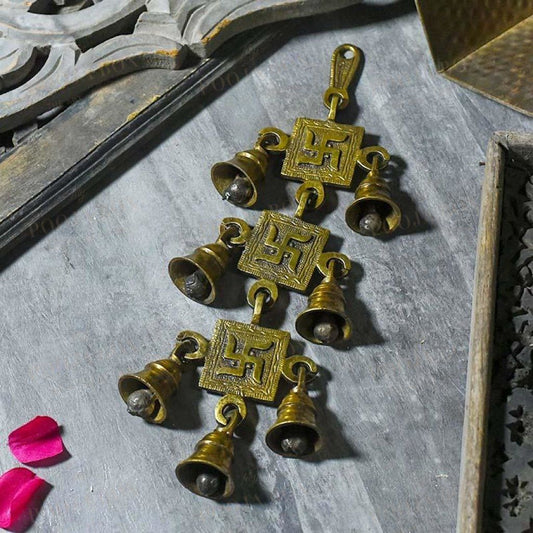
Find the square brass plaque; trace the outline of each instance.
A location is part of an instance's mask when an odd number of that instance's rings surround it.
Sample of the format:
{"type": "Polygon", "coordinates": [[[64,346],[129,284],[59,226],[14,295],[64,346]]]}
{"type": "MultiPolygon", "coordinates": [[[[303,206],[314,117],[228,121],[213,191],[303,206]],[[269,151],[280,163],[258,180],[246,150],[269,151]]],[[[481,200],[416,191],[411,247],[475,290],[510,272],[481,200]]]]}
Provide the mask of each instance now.
{"type": "Polygon", "coordinates": [[[206,358],[205,363],[199,382],[200,387],[209,390],[226,394],[231,393],[265,402],[270,402],[274,401],[278,387],[282,368],[290,342],[290,334],[287,332],[229,320],[218,320],[215,329],[206,358]]]}
{"type": "Polygon", "coordinates": [[[306,291],[319,258],[329,237],[329,230],[320,227],[293,217],[270,211],[264,211],[253,230],[238,264],[239,269],[258,278],[263,278],[292,289],[300,291],[306,291]]]}
{"type": "Polygon", "coordinates": [[[305,181],[313,179],[329,184],[345,188],[350,188],[352,182],[359,151],[363,140],[365,128],[327,121],[304,118],[297,118],[281,171],[284,176],[305,181]]]}

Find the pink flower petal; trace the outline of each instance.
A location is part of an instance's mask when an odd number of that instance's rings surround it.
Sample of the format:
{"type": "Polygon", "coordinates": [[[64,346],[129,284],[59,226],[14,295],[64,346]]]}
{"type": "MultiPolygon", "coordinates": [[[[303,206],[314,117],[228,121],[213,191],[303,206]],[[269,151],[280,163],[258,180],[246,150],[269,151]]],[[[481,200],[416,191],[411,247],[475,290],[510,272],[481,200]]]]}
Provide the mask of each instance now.
{"type": "Polygon", "coordinates": [[[8,438],[8,444],[14,456],[22,463],[30,463],[39,461],[59,455],[64,451],[63,441],[60,435],[60,428],[55,420],[46,416],[37,416],[33,420],[13,431],[8,438]]]}
{"type": "Polygon", "coordinates": [[[21,467],[10,470],[0,477],[0,528],[7,528],[13,525],[24,513],[28,509],[35,494],[46,482],[28,469],[21,467]]]}

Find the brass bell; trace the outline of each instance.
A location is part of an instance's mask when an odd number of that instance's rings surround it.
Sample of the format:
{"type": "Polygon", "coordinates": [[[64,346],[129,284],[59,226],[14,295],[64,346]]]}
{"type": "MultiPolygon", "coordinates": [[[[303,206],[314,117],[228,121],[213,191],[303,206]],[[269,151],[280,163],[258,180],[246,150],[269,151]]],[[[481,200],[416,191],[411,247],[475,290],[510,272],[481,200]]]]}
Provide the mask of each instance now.
{"type": "Polygon", "coordinates": [[[176,475],[181,484],[197,495],[216,500],[229,497],[234,492],[234,484],[231,474],[231,466],[234,454],[233,433],[236,427],[246,416],[246,407],[243,398],[232,394],[227,394],[218,402],[215,413],[219,425],[216,429],[205,436],[198,442],[192,455],[187,459],[178,464],[176,471],[176,475]],[[231,413],[227,412],[230,407],[231,413]]]}
{"type": "Polygon", "coordinates": [[[297,458],[306,456],[316,452],[321,447],[321,439],[316,423],[316,410],[304,387],[297,385],[283,399],[277,411],[277,419],[275,423],[267,432],[265,440],[269,448],[276,453],[286,457],[297,458]]]}
{"type": "Polygon", "coordinates": [[[257,186],[265,177],[268,161],[268,154],[260,145],[256,145],[253,149],[239,152],[229,161],[216,163],[212,168],[211,173],[212,182],[217,190],[223,198],[240,207],[250,207],[256,203],[258,195],[257,186]]]}
{"type": "Polygon", "coordinates": [[[212,303],[216,296],[216,283],[223,273],[229,261],[230,253],[228,246],[219,238],[215,243],[205,245],[198,248],[191,254],[183,257],[174,257],[169,264],[169,274],[176,287],[187,297],[199,303],[208,304],[212,303]]]}
{"type": "Polygon", "coordinates": [[[302,337],[316,344],[330,345],[350,338],[352,329],[351,322],[345,312],[345,301],[342,290],[335,279],[324,279],[312,292],[308,300],[308,307],[296,318],[296,329],[302,337]]]}
{"type": "Polygon", "coordinates": [[[121,376],[118,385],[120,394],[123,400],[127,405],[130,414],[144,418],[148,422],[160,424],[167,418],[167,400],[174,395],[178,388],[183,370],[183,365],[179,359],[171,357],[148,363],[143,370],[136,373],[121,376]]]}
{"type": "Polygon", "coordinates": [[[351,322],[345,311],[345,298],[335,276],[335,264],[340,261],[343,266],[340,276],[346,276],[351,266],[349,259],[342,254],[326,253],[320,257],[318,268],[325,276],[324,278],[309,296],[307,308],[297,316],[295,326],[299,334],[306,339],[316,344],[330,345],[340,341],[344,341],[350,338],[352,333],[352,327],[351,322]]]}
{"type": "MultiPolygon", "coordinates": [[[[401,212],[399,206],[392,200],[390,188],[386,181],[379,174],[378,157],[374,157],[370,171],[365,178],[356,189],[354,202],[349,206],[345,214],[346,223],[352,230],[366,236],[375,236],[389,234],[396,230],[401,221],[401,212]]],[[[384,165],[388,163],[389,157],[387,153],[384,165]]]]}
{"type": "Polygon", "coordinates": [[[228,497],[233,493],[234,485],[230,470],[233,459],[234,449],[232,435],[220,427],[205,436],[198,442],[192,455],[177,466],[176,475],[180,483],[195,494],[213,499],[219,499],[228,497]]]}

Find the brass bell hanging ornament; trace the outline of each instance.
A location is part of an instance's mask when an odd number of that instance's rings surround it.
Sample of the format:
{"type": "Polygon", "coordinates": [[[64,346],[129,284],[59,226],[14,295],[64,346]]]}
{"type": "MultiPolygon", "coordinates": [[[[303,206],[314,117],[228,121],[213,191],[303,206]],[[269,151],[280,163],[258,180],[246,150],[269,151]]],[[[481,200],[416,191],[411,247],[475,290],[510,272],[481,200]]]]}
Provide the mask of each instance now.
{"type": "Polygon", "coordinates": [[[199,303],[208,305],[215,301],[218,283],[235,253],[238,270],[258,279],[248,290],[247,302],[253,310],[250,324],[218,318],[210,340],[193,331],[181,332],[169,358],[152,362],[139,372],[122,376],[119,381],[119,391],[129,413],[155,423],[164,422],[183,373],[191,368],[202,367],[198,384],[200,388],[222,396],[215,410],[217,427],[198,441],[191,455],[176,466],[176,477],[182,485],[197,495],[216,500],[231,497],[235,483],[231,471],[234,454],[234,432],[245,420],[249,400],[272,405],[277,402],[280,383],[284,380],[293,386],[278,405],[277,418],[265,436],[268,447],[277,454],[291,458],[305,457],[318,451],[322,441],[316,418],[317,412],[313,401],[307,392],[307,384],[318,372],[317,364],[306,356],[290,354],[291,337],[289,332],[261,326],[262,315],[278,301],[278,287],[309,294],[307,308],[296,318],[296,329],[302,337],[316,344],[330,345],[350,339],[352,329],[340,280],[350,274],[351,262],[343,253],[325,251],[330,234],[328,229],[304,220],[308,212],[319,208],[325,203],[326,185],[351,188],[356,165],[369,172],[357,189],[355,200],[346,213],[346,221],[353,230],[364,235],[378,235],[393,232],[399,226],[400,210],[392,199],[387,182],[378,173],[390,161],[387,151],[379,146],[362,148],[364,128],[335,122],[337,110],[346,107],[349,101],[348,89],[359,64],[360,50],[346,43],[335,50],[332,61],[330,86],[324,96],[324,103],[330,112],[326,120],[298,118],[290,136],[276,128],[261,129],[256,146],[212,167],[212,181],[221,197],[236,205],[248,208],[257,202],[258,187],[265,177],[269,154],[284,154],[281,176],[303,182],[295,193],[296,209],[292,216],[272,210],[263,210],[254,226],[238,218],[223,218],[216,242],[196,248],[191,254],[173,258],[168,265],[169,276],[182,294],[199,303]],[[324,278],[313,289],[312,284],[317,268],[324,278]]]}

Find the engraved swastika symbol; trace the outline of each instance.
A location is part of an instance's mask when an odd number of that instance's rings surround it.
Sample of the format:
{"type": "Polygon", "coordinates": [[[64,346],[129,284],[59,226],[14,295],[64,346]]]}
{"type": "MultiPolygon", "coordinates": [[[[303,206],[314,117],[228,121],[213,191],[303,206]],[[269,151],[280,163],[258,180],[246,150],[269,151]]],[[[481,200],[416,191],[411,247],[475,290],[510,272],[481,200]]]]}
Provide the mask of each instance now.
{"type": "Polygon", "coordinates": [[[310,282],[318,260],[325,246],[329,236],[329,231],[316,225],[304,221],[298,218],[271,211],[264,211],[252,231],[238,264],[238,269],[259,278],[263,278],[292,289],[305,292],[310,282]]]}
{"type": "Polygon", "coordinates": [[[285,257],[289,257],[288,266],[291,272],[295,273],[300,259],[302,255],[302,251],[291,245],[291,242],[307,243],[314,237],[310,235],[305,236],[293,234],[285,234],[280,242],[276,242],[279,232],[278,228],[272,221],[269,228],[268,235],[265,241],[264,245],[275,252],[270,254],[266,253],[262,253],[258,254],[257,259],[272,263],[278,265],[282,262],[285,257]]]}
{"type": "Polygon", "coordinates": [[[255,354],[258,351],[267,351],[272,348],[273,342],[267,339],[260,341],[257,340],[253,343],[248,340],[245,340],[242,352],[237,352],[236,349],[237,342],[236,338],[233,334],[229,334],[229,338],[224,355],[224,358],[235,364],[235,366],[224,366],[217,368],[216,375],[229,375],[243,378],[248,368],[253,368],[252,378],[255,383],[259,385],[262,383],[262,377],[264,365],[264,359],[255,354]]]}
{"type": "Polygon", "coordinates": [[[342,153],[340,148],[331,146],[331,143],[340,143],[346,141],[348,134],[341,131],[330,131],[318,133],[307,127],[305,142],[303,150],[298,153],[297,160],[297,164],[310,164],[316,166],[324,166],[328,163],[331,168],[338,171],[340,167],[340,160],[342,153]],[[315,154],[311,156],[306,155],[306,151],[315,154]]]}
{"type": "Polygon", "coordinates": [[[349,188],[352,182],[364,134],[364,128],[335,122],[304,118],[297,118],[283,164],[281,174],[287,178],[301,180],[319,180],[324,183],[340,187],[349,188]]]}
{"type": "Polygon", "coordinates": [[[284,331],[267,328],[252,324],[248,324],[227,320],[218,320],[205,359],[205,363],[199,381],[199,386],[210,391],[226,394],[235,394],[247,398],[252,398],[260,401],[271,402],[275,400],[283,365],[290,341],[290,334],[284,331]]]}

